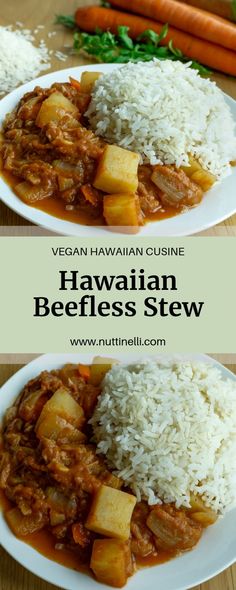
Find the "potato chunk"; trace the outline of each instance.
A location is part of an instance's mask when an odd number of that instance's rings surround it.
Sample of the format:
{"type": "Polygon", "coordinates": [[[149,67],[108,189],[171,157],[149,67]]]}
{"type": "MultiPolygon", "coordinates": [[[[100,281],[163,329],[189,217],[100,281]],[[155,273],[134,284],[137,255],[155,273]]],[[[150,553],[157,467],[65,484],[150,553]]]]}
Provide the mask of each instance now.
{"type": "Polygon", "coordinates": [[[37,427],[37,435],[39,439],[46,438],[56,441],[59,439],[68,442],[81,443],[86,440],[86,436],[76,428],[68,422],[59,416],[53,413],[47,413],[44,419],[42,419],[37,427]]]}
{"type": "Polygon", "coordinates": [[[136,503],[136,498],[132,495],[113,488],[102,485],[99,489],[95,496],[85,525],[88,529],[105,536],[117,538],[123,540],[128,540],[130,533],[130,523],[133,510],[136,503]]]}
{"type": "Polygon", "coordinates": [[[133,194],[113,194],[111,195],[106,195],[103,200],[103,214],[105,219],[108,226],[113,226],[128,227],[132,228],[132,233],[139,231],[139,202],[137,196],[133,194]]]}
{"type": "Polygon", "coordinates": [[[94,182],[94,187],[108,193],[125,193],[123,192],[133,193],[137,190],[138,184],[138,166],[140,158],[139,154],[129,151],[114,145],[107,145],[104,150],[100,160],[94,182]]]}
{"type": "Polygon", "coordinates": [[[60,92],[57,91],[50,94],[48,98],[44,100],[37,116],[36,121],[36,125],[41,128],[48,124],[51,121],[59,121],[65,114],[65,112],[69,112],[75,115],[78,111],[77,107],[60,92]]]}
{"type": "Polygon", "coordinates": [[[217,514],[209,509],[208,511],[192,513],[191,515],[191,519],[198,523],[204,528],[214,524],[216,522],[218,517],[217,514]]]}
{"type": "Polygon", "coordinates": [[[90,566],[96,577],[99,582],[115,587],[121,587],[125,585],[128,577],[126,563],[126,544],[118,540],[110,539],[99,539],[94,541],[91,559],[90,566]]]}
{"type": "Polygon", "coordinates": [[[190,179],[202,188],[203,192],[207,192],[214,184],[216,182],[216,178],[208,171],[201,169],[193,173],[190,179]]]}
{"type": "Polygon", "coordinates": [[[84,422],[84,414],[83,410],[79,404],[75,401],[66,388],[61,387],[56,391],[50,399],[46,402],[40,415],[37,424],[37,429],[41,422],[46,418],[47,414],[51,414],[53,413],[58,416],[59,416],[71,424],[79,428],[84,422]]]}
{"type": "Polygon", "coordinates": [[[218,517],[217,513],[213,511],[208,507],[204,503],[201,497],[197,495],[191,494],[190,497],[190,506],[191,504],[190,514],[191,518],[196,522],[201,524],[203,527],[207,527],[215,523],[218,517]]]}
{"type": "Polygon", "coordinates": [[[90,94],[94,85],[95,81],[102,75],[101,72],[96,72],[86,71],[82,73],[80,83],[80,87],[81,91],[86,93],[90,94]]]}
{"type": "Polygon", "coordinates": [[[201,512],[206,511],[208,510],[203,501],[201,497],[201,496],[191,493],[190,496],[190,503],[191,509],[189,509],[193,512],[201,512]]]}
{"type": "Polygon", "coordinates": [[[90,368],[90,375],[89,382],[95,386],[100,385],[100,384],[103,380],[107,372],[111,369],[113,365],[118,363],[118,361],[114,359],[102,357],[96,356],[98,357],[94,357],[93,362],[90,368]]]}
{"type": "Polygon", "coordinates": [[[189,166],[182,166],[181,168],[189,178],[199,186],[200,186],[204,193],[212,187],[216,181],[216,177],[212,173],[207,170],[203,169],[200,163],[193,157],[189,155],[189,166]]]}

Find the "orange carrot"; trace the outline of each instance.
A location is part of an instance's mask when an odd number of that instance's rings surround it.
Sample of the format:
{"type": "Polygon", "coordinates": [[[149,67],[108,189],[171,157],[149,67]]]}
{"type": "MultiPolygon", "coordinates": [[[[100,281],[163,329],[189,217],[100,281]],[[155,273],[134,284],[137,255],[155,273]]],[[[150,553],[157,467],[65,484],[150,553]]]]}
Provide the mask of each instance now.
{"type": "Polygon", "coordinates": [[[89,533],[85,528],[81,522],[79,522],[72,525],[72,532],[73,538],[75,543],[80,545],[83,549],[84,548],[89,544],[89,533]]]}
{"type": "Polygon", "coordinates": [[[99,199],[99,193],[90,183],[81,186],[81,190],[85,199],[92,205],[96,207],[98,205],[99,199]]]}
{"type": "Polygon", "coordinates": [[[180,30],[195,36],[220,45],[229,49],[236,51],[236,26],[224,19],[211,13],[192,6],[177,2],[174,0],[109,0],[113,6],[159,21],[157,22],[168,23],[180,30]]]}
{"type": "Polygon", "coordinates": [[[235,17],[233,7],[233,0],[177,0],[179,1],[200,8],[209,12],[214,13],[226,19],[234,21],[236,20],[235,17]]]}
{"type": "Polygon", "coordinates": [[[87,381],[90,377],[90,370],[89,366],[81,364],[79,364],[78,367],[79,373],[81,377],[82,377],[87,381]]]}
{"type": "Polygon", "coordinates": [[[73,78],[74,77],[69,77],[70,83],[72,86],[73,87],[77,90],[79,91],[80,90],[80,86],[81,86],[79,81],[73,78]]]}
{"type": "MultiPolygon", "coordinates": [[[[129,27],[129,33],[132,38],[136,38],[147,29],[151,29],[158,33],[162,30],[163,24],[148,19],[111,9],[94,6],[83,8],[79,8],[76,12],[75,17],[77,25],[85,31],[94,33],[97,27],[104,31],[108,29],[116,35],[118,26],[125,25],[129,27]]],[[[230,75],[236,76],[236,56],[235,52],[228,50],[210,42],[198,39],[178,30],[173,27],[169,27],[168,35],[162,40],[161,44],[166,45],[172,40],[176,48],[180,49],[188,58],[195,60],[209,67],[230,75]]]]}

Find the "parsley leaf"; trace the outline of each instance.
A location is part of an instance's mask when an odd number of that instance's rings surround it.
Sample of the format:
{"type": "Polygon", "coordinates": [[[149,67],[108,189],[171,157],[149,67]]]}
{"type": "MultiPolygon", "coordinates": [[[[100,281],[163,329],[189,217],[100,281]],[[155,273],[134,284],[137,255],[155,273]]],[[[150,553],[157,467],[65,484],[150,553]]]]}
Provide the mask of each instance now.
{"type": "MultiPolygon", "coordinates": [[[[167,36],[168,30],[168,24],[165,24],[159,34],[151,30],[147,30],[134,40],[129,36],[129,27],[125,26],[119,26],[117,30],[117,35],[112,34],[109,30],[103,31],[97,29],[92,34],[80,31],[78,28],[74,34],[74,51],[78,53],[82,51],[89,55],[94,57],[97,61],[104,63],[118,63],[137,62],[141,61],[148,62],[155,58],[160,59],[178,60],[184,63],[191,62],[191,67],[198,70],[201,75],[209,75],[211,71],[196,61],[192,61],[184,55],[178,48],[174,47],[172,40],[165,46],[159,44],[167,36]]],[[[63,16],[58,16],[56,21],[70,28],[75,28],[75,22],[73,17],[63,16]]]]}
{"type": "Polygon", "coordinates": [[[236,0],[232,0],[232,13],[234,21],[236,21],[236,0]]]}
{"type": "Polygon", "coordinates": [[[56,18],[55,23],[57,24],[61,24],[71,29],[75,29],[76,27],[76,23],[73,15],[56,15],[56,18]]]}

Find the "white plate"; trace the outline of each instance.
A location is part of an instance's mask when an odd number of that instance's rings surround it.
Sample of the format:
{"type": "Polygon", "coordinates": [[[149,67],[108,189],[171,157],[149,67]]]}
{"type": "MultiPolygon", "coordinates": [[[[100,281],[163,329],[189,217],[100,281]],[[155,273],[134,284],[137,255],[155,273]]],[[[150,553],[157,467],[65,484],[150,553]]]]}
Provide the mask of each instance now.
{"type": "MultiPolygon", "coordinates": [[[[216,575],[236,561],[236,509],[229,512],[213,526],[204,531],[203,536],[196,548],[164,564],[143,569],[130,578],[127,585],[128,590],[144,590],[144,588],[157,588],[163,590],[185,590],[199,584],[216,575]]],[[[47,559],[31,547],[15,537],[7,526],[2,514],[0,514],[0,541],[3,547],[23,566],[41,578],[66,590],[108,590],[108,587],[81,573],[76,572],[47,559]]],[[[0,421],[7,408],[12,404],[16,397],[28,380],[36,376],[43,369],[51,370],[59,367],[68,362],[77,362],[88,363],[92,361],[93,354],[51,354],[41,356],[21,369],[1,388],[0,397],[0,421]]],[[[221,371],[223,376],[236,380],[236,376],[217,362],[203,354],[167,355],[162,354],[155,358],[178,358],[209,362],[217,366],[221,371]]],[[[128,355],[117,354],[116,357],[123,362],[131,362],[141,359],[135,354],[128,355]]]]}
{"type": "MultiPolygon", "coordinates": [[[[236,211],[236,168],[233,168],[232,174],[207,192],[199,206],[175,217],[159,221],[149,223],[142,228],[137,236],[181,236],[190,235],[209,228],[233,215],[236,211]]],[[[7,206],[24,218],[36,224],[59,234],[75,236],[101,236],[114,237],[122,234],[114,232],[109,232],[106,227],[99,227],[85,226],[57,218],[36,208],[24,204],[14,193],[4,179],[0,176],[0,197],[7,206]]],[[[23,95],[27,92],[33,90],[35,86],[48,87],[55,82],[63,82],[68,81],[69,76],[80,79],[81,73],[86,70],[108,72],[121,65],[117,64],[96,64],[62,70],[42,76],[18,88],[4,98],[0,103],[0,127],[7,113],[13,110],[23,95]]],[[[225,95],[225,100],[230,107],[234,118],[236,121],[236,101],[225,95]]],[[[218,122],[223,125],[223,121],[218,122]]]]}

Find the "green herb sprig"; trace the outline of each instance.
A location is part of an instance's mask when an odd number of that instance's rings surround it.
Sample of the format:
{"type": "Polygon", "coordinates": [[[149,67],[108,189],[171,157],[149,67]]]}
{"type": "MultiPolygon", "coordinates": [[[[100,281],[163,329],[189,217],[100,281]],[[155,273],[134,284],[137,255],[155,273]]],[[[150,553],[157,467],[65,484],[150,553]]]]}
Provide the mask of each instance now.
{"type": "MultiPolygon", "coordinates": [[[[173,46],[172,40],[165,47],[159,44],[166,36],[168,32],[168,24],[165,24],[159,34],[151,30],[147,30],[134,40],[129,36],[129,27],[119,25],[116,36],[109,31],[104,32],[98,29],[92,34],[80,31],[78,28],[74,33],[74,51],[79,53],[82,51],[102,63],[117,63],[138,62],[140,61],[147,62],[157,58],[162,60],[167,59],[174,61],[178,60],[184,63],[191,61],[191,67],[199,71],[200,75],[208,75],[212,72],[207,68],[196,61],[192,61],[188,58],[178,49],[173,46]]],[[[57,16],[57,22],[71,28],[77,28],[73,17],[64,16],[57,16]]]]}
{"type": "Polygon", "coordinates": [[[75,19],[73,15],[56,15],[55,22],[55,24],[61,24],[68,28],[73,29],[77,28],[76,27],[76,24],[75,19]]]}
{"type": "Polygon", "coordinates": [[[236,21],[236,0],[232,0],[232,13],[234,21],[236,21]]]}

